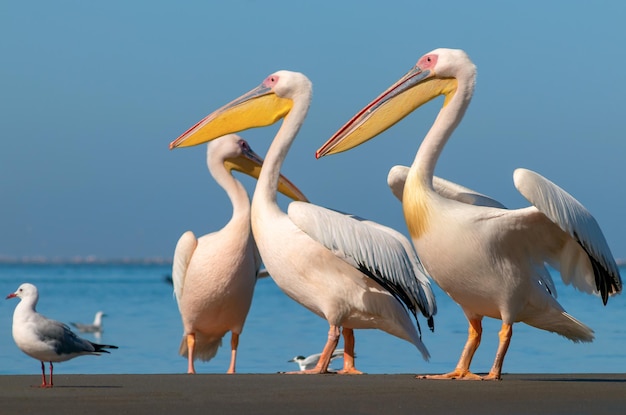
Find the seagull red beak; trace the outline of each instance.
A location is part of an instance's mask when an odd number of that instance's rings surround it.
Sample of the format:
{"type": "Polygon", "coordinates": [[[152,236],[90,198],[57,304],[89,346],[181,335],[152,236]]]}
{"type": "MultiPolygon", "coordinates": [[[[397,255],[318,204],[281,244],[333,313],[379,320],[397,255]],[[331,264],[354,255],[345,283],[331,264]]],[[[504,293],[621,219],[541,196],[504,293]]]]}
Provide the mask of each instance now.
{"type": "Polygon", "coordinates": [[[9,294],[6,298],[7,299],[14,298],[18,296],[14,293],[9,294]]]}

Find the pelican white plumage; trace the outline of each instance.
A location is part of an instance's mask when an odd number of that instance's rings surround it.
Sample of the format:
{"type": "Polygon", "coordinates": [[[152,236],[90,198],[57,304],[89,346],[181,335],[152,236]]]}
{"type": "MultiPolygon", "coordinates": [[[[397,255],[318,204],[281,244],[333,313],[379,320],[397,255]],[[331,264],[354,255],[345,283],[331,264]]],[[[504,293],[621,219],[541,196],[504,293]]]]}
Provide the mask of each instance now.
{"type": "Polygon", "coordinates": [[[276,283],[287,295],[311,311],[327,320],[330,326],[328,339],[316,368],[299,373],[326,373],[332,353],[336,347],[341,326],[344,334],[344,366],[341,373],[359,373],[354,366],[354,346],[353,329],[378,328],[414,344],[426,360],[429,355],[404,305],[416,316],[419,310],[430,322],[436,310],[435,300],[428,280],[408,240],[394,230],[348,215],[303,202],[291,202],[286,215],[276,203],[276,189],[278,174],[290,147],[308,112],[312,90],[311,82],[302,73],[279,71],[266,78],[261,85],[206,117],[170,144],[170,148],[195,145],[211,140],[224,134],[272,124],[284,117],[283,122],[267,153],[265,162],[254,193],[252,204],[252,230],[265,266],[276,283]]]}
{"type": "Polygon", "coordinates": [[[469,337],[456,369],[449,374],[428,376],[432,378],[500,379],[504,357],[511,339],[513,323],[521,321],[533,326],[560,334],[574,341],[592,341],[593,331],[566,313],[542,283],[545,277],[545,262],[559,270],[564,281],[582,291],[599,294],[605,304],[609,296],[621,292],[622,283],[617,266],[598,224],[586,209],[570,195],[540,175],[525,169],[517,169],[513,175],[516,188],[535,206],[512,210],[470,204],[443,196],[436,192],[433,181],[435,165],[444,146],[463,116],[474,92],[476,69],[466,53],[460,50],[438,49],[423,56],[408,73],[358,113],[318,150],[317,157],[348,150],[383,132],[419,106],[440,95],[445,95],[443,107],[419,148],[407,178],[402,198],[404,214],[412,240],[427,270],[440,287],[461,306],[469,322],[469,337]],[[488,375],[482,377],[472,374],[469,369],[472,357],[479,344],[482,332],[481,323],[484,316],[502,319],[499,345],[493,365],[488,375]]]}
{"type": "MultiPolygon", "coordinates": [[[[257,178],[262,167],[262,160],[241,137],[231,133],[207,145],[207,165],[213,177],[226,192],[233,206],[233,214],[226,226],[219,231],[205,235],[197,239],[191,231],[184,232],[177,243],[174,256],[172,277],[175,295],[183,321],[184,335],[178,353],[188,358],[188,373],[195,373],[194,359],[209,360],[215,356],[225,333],[231,331],[231,361],[227,373],[235,373],[238,342],[251,304],[255,284],[261,265],[261,259],[250,230],[250,202],[244,186],[232,176],[232,169],[257,178]]],[[[291,198],[306,201],[305,195],[281,175],[278,181],[280,191],[291,198]]]]}
{"type": "MultiPolygon", "coordinates": [[[[473,205],[499,208],[506,209],[504,205],[498,201],[490,197],[460,185],[436,176],[433,176],[433,188],[437,193],[446,198],[473,205]]],[[[397,165],[391,168],[388,174],[388,184],[392,192],[397,199],[402,202],[405,183],[410,169],[409,167],[397,165]]],[[[557,290],[549,271],[545,265],[535,271],[539,280],[539,284],[543,285],[548,294],[557,299],[557,290]]]]}
{"type": "MultiPolygon", "coordinates": [[[[442,196],[447,198],[468,204],[484,206],[488,206],[505,209],[506,207],[498,201],[490,197],[455,183],[449,181],[439,177],[433,176],[433,189],[442,196]]],[[[388,174],[387,183],[396,198],[402,201],[405,184],[410,168],[406,166],[397,165],[391,168],[388,174]]]]}

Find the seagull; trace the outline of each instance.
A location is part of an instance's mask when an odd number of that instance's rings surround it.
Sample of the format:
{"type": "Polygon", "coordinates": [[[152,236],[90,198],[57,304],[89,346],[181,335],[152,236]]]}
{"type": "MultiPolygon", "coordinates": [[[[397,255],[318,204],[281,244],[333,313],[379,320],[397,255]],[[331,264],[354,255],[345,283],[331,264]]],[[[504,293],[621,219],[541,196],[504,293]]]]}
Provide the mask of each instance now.
{"type": "Polygon", "coordinates": [[[42,388],[53,388],[53,362],[63,362],[82,355],[98,355],[102,353],[109,353],[106,349],[117,349],[117,346],[97,344],[79,337],[65,324],[45,317],[37,312],[35,308],[39,297],[37,288],[33,284],[23,283],[15,292],[8,295],[5,299],[20,298],[20,303],[16,306],[13,316],[12,334],[15,342],[19,349],[32,358],[41,361],[42,377],[42,388]],[[48,361],[50,370],[49,383],[46,382],[44,361],[48,361]]]}
{"type": "MultiPolygon", "coordinates": [[[[301,371],[313,369],[317,364],[321,356],[321,353],[317,353],[305,357],[301,355],[297,356],[287,362],[294,362],[298,364],[301,371]]],[[[343,357],[344,351],[343,349],[337,349],[332,353],[330,361],[332,361],[343,357]]]]}
{"type": "Polygon", "coordinates": [[[92,324],[79,323],[71,322],[70,324],[75,327],[81,332],[86,333],[100,333],[103,331],[102,322],[102,317],[106,316],[105,312],[99,311],[95,315],[94,320],[92,324]]]}

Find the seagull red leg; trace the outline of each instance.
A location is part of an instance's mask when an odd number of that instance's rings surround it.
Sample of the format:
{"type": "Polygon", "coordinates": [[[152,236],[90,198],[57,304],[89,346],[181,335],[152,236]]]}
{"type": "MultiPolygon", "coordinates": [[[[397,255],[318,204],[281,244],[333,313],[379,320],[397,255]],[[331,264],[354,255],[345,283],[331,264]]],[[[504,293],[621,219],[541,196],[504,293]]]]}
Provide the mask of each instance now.
{"type": "Polygon", "coordinates": [[[42,360],[41,362],[42,378],[42,383],[40,386],[41,388],[45,388],[47,387],[45,369],[45,364],[42,360]]]}
{"type": "Polygon", "coordinates": [[[52,388],[53,386],[53,363],[51,362],[49,362],[50,375],[49,378],[49,385],[48,387],[52,388]]]}

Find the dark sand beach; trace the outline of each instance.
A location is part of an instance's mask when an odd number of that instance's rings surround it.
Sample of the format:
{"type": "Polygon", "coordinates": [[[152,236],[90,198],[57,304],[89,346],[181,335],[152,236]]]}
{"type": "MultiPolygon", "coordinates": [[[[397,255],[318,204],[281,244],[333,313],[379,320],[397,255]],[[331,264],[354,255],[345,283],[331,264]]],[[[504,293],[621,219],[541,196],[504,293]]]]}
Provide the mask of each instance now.
{"type": "Polygon", "coordinates": [[[38,375],[0,376],[0,413],[5,414],[151,414],[350,414],[604,414],[623,413],[626,403],[626,374],[507,374],[498,382],[448,381],[418,380],[412,375],[364,375],[360,376],[253,374],[221,375],[210,374],[196,375],[59,375],[55,376],[55,387],[51,389],[38,389],[41,379],[38,375]]]}

